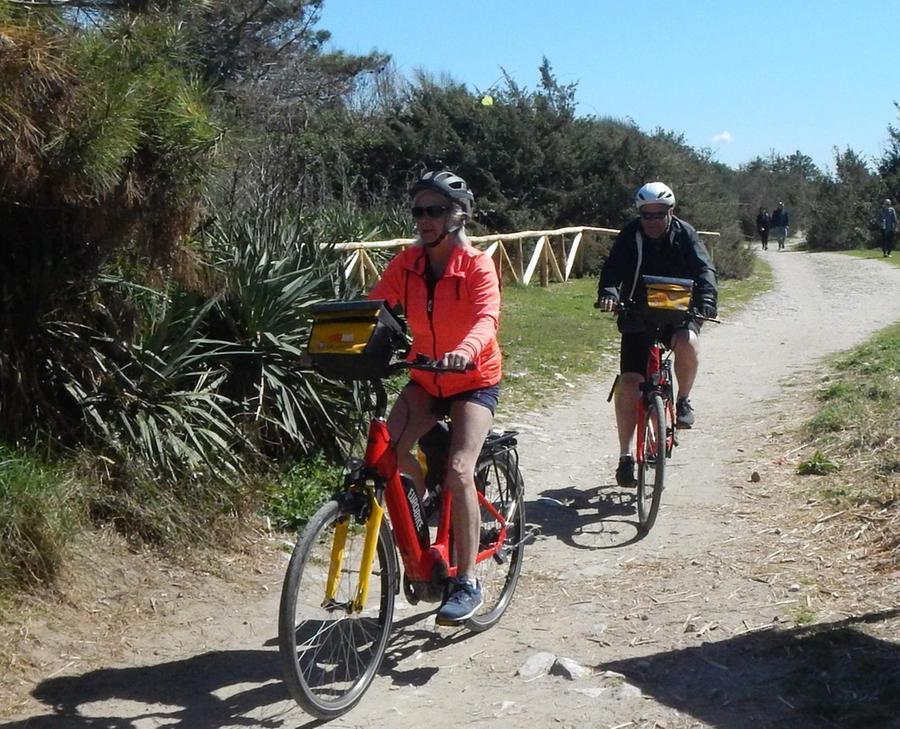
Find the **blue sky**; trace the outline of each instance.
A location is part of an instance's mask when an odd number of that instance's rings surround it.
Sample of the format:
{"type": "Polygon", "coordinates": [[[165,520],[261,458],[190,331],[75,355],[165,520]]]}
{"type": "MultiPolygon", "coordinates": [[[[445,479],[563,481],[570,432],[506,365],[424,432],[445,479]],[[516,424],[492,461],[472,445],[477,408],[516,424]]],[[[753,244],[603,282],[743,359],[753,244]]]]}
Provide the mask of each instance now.
{"type": "Polygon", "coordinates": [[[420,0],[325,0],[320,27],[332,31],[332,48],[358,54],[376,50],[391,54],[398,70],[408,76],[416,67],[434,74],[444,73],[480,92],[500,82],[503,68],[521,87],[536,88],[542,57],[547,56],[560,83],[578,82],[578,114],[630,119],[647,132],[659,127],[683,134],[689,145],[711,149],[716,160],[735,167],[761,154],[805,152],[823,169],[833,167],[833,149],[850,147],[868,158],[880,157],[886,145],[888,124],[899,125],[894,101],[900,102],[900,15],[892,2],[868,0],[758,0],[752,1],[664,0],[490,0],[431,3],[420,0]]]}

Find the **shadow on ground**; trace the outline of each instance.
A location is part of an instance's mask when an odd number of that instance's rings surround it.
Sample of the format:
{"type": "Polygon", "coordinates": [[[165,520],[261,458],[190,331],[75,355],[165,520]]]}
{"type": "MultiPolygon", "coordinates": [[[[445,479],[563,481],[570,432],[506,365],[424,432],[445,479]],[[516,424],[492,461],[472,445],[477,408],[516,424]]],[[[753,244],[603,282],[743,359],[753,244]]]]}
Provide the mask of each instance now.
{"type": "Polygon", "coordinates": [[[719,729],[900,729],[900,646],[868,635],[861,626],[898,619],[900,608],[841,621],[787,630],[765,630],[714,643],[644,657],[606,663],[597,668],[624,673],[626,680],[659,701],[719,729]]]}
{"type": "Polygon", "coordinates": [[[645,537],[638,528],[635,497],[636,489],[623,489],[613,484],[588,487],[569,486],[564,488],[543,490],[537,499],[526,504],[526,514],[529,522],[543,538],[554,538],[573,548],[585,550],[596,550],[621,548],[636,542],[645,537]]]}
{"type": "Polygon", "coordinates": [[[281,717],[250,721],[243,717],[258,708],[289,700],[288,694],[280,679],[277,652],[269,650],[212,651],[186,659],[139,667],[100,669],[81,674],[51,678],[39,683],[31,694],[53,710],[51,714],[0,725],[0,729],[133,729],[141,722],[158,721],[160,726],[209,728],[230,725],[241,726],[282,727],[281,717]],[[113,712],[106,702],[116,702],[119,707],[113,712]]]}
{"type": "MultiPolygon", "coordinates": [[[[100,669],[81,674],[50,678],[38,684],[31,694],[49,708],[46,715],[0,724],[0,729],[133,729],[139,726],[159,726],[188,729],[215,729],[224,726],[270,727],[274,729],[317,726],[321,724],[297,710],[282,681],[276,639],[266,642],[271,649],[211,652],[185,659],[138,667],[100,669]]],[[[450,633],[436,632],[423,626],[423,619],[434,605],[422,608],[393,624],[391,640],[379,673],[398,685],[424,685],[438,672],[439,668],[411,663],[412,668],[404,669],[405,659],[419,652],[427,652],[470,638],[473,634],[463,628],[450,633]]]]}

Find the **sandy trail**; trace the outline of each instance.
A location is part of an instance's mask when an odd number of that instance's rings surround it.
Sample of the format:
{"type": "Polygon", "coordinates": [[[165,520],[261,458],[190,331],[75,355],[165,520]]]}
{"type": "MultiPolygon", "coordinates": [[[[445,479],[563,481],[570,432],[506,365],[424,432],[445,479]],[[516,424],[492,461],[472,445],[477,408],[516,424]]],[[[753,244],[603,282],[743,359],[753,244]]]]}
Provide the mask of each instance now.
{"type": "MultiPolygon", "coordinates": [[[[876,261],[861,261],[838,255],[767,251],[776,275],[776,288],[719,327],[704,327],[701,371],[693,398],[698,417],[697,427],[685,435],[670,464],[667,490],[656,527],[647,538],[637,540],[630,494],[613,485],[616,445],[612,408],[605,400],[615,363],[609,359],[584,392],[560,398],[560,405],[504,423],[521,429],[520,456],[527,489],[527,519],[535,533],[514,602],[497,628],[480,635],[434,628],[431,614],[402,604],[385,667],[359,706],[330,727],[520,727],[714,727],[736,729],[771,727],[900,726],[876,715],[833,720],[820,714],[821,697],[800,677],[826,671],[817,683],[839,693],[829,680],[857,690],[854,676],[870,671],[900,686],[900,647],[885,635],[899,632],[898,591],[852,605],[869,613],[867,624],[852,619],[803,640],[794,625],[801,609],[825,625],[847,618],[846,594],[835,587],[835,564],[799,554],[801,538],[789,530],[799,497],[780,487],[792,469],[781,460],[795,445],[783,434],[805,402],[821,357],[851,347],[900,317],[900,271],[876,261]],[[516,671],[539,651],[570,658],[591,672],[584,679],[545,675],[526,680],[516,671]],[[844,659],[834,658],[834,631],[841,632],[844,659]],[[748,483],[753,469],[763,476],[759,484],[748,483]]],[[[27,727],[116,729],[246,727],[289,728],[313,724],[288,698],[279,679],[275,641],[278,594],[286,557],[279,557],[243,592],[181,602],[179,610],[131,632],[118,660],[93,671],[79,663],[37,683],[25,712],[0,728],[27,727]]]]}

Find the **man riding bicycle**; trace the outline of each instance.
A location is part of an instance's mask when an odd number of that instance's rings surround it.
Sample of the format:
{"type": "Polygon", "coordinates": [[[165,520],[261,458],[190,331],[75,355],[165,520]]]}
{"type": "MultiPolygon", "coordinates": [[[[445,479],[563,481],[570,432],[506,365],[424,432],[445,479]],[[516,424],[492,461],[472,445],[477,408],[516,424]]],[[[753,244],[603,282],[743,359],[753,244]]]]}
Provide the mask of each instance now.
{"type": "MultiPolygon", "coordinates": [[[[671,189],[661,182],[649,182],[636,191],[635,204],[640,216],[628,223],[619,233],[602,268],[598,289],[599,308],[609,312],[616,311],[620,300],[637,301],[644,293],[640,276],[647,275],[691,279],[694,283],[692,306],[701,317],[714,318],[717,312],[717,288],[716,271],[709,254],[693,227],[674,215],[675,197],[671,189]]],[[[620,377],[616,391],[615,407],[620,453],[616,474],[617,484],[624,487],[635,485],[635,463],[632,450],[636,425],[637,404],[654,332],[648,332],[632,308],[619,314],[618,327],[622,335],[620,353],[620,377]]],[[[699,333],[701,321],[689,316],[682,324],[664,327],[659,338],[674,351],[678,396],[676,402],[676,427],[691,428],[696,420],[689,398],[699,364],[699,333]]]]}

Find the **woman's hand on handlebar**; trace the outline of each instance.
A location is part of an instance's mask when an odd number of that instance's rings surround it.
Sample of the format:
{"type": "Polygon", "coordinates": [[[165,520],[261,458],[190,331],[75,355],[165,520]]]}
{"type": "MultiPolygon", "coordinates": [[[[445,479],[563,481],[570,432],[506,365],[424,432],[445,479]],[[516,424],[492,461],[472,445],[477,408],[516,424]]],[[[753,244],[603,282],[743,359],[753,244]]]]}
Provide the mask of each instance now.
{"type": "Polygon", "coordinates": [[[475,363],[465,355],[458,352],[451,351],[447,353],[439,360],[434,360],[420,353],[411,361],[407,364],[412,368],[436,372],[461,372],[475,369],[475,363]]]}
{"type": "Polygon", "coordinates": [[[456,351],[450,351],[445,354],[438,363],[438,366],[451,371],[457,371],[462,372],[470,369],[474,369],[474,364],[466,355],[456,351]]]}

